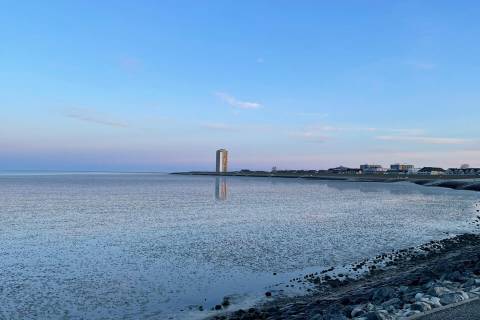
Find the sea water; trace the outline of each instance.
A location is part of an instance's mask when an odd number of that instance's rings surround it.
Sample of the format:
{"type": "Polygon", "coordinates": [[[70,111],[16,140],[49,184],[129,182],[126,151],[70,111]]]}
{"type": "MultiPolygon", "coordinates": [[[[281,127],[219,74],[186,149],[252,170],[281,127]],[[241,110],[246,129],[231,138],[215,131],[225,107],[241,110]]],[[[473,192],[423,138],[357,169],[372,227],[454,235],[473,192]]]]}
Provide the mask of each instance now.
{"type": "Polygon", "coordinates": [[[476,214],[474,206],[478,200],[479,193],[421,186],[409,183],[368,183],[337,181],[309,181],[300,179],[188,176],[160,174],[26,173],[2,173],[0,180],[0,319],[184,319],[206,316],[211,308],[229,296],[234,306],[251,302],[303,272],[350,263],[388,251],[422,244],[428,241],[475,230],[471,223],[476,214]]]}

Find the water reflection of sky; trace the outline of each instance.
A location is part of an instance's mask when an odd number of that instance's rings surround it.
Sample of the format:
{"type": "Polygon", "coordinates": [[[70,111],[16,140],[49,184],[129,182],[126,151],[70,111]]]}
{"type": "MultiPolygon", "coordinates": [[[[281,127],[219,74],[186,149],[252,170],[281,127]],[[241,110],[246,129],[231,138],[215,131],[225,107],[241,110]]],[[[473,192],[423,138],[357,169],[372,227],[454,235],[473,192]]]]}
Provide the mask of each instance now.
{"type": "Polygon", "coordinates": [[[6,318],[23,318],[24,312],[35,313],[40,319],[68,311],[71,317],[95,319],[162,317],[173,314],[174,318],[183,319],[186,306],[202,304],[206,309],[219,302],[226,295],[249,296],[262,295],[265,289],[274,290],[273,284],[285,281],[302,271],[347,263],[396,248],[407,247],[444,237],[446,233],[459,233],[473,230],[469,223],[475,215],[473,204],[477,202],[479,193],[421,186],[408,183],[357,183],[338,181],[310,181],[297,179],[232,177],[198,177],[146,174],[61,175],[0,177],[0,231],[3,243],[0,264],[0,270],[4,270],[0,303],[6,318]]]}

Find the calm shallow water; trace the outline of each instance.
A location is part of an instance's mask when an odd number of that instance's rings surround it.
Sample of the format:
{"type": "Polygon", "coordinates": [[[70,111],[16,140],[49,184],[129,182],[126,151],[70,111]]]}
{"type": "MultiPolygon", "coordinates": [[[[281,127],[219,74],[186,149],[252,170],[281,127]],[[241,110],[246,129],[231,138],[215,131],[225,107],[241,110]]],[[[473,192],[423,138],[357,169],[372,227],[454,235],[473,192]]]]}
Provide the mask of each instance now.
{"type": "Polygon", "coordinates": [[[446,237],[446,233],[454,234],[472,231],[470,223],[475,215],[474,205],[480,195],[474,192],[424,187],[406,183],[396,184],[307,181],[295,179],[190,177],[156,174],[1,174],[0,179],[0,319],[22,318],[157,319],[191,317],[188,306],[202,305],[207,309],[220,302],[223,296],[235,294],[237,302],[260,296],[268,288],[306,270],[349,263],[393,249],[407,247],[446,237]]]}

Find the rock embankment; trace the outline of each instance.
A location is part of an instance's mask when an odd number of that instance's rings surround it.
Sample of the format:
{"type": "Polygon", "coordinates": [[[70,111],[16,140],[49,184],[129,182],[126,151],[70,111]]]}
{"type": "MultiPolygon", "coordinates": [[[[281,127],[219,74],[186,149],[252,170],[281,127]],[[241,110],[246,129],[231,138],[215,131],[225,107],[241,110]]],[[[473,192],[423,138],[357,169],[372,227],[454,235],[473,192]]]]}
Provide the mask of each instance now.
{"type": "Polygon", "coordinates": [[[455,180],[414,180],[413,183],[420,185],[434,187],[440,187],[461,190],[480,191],[480,183],[478,180],[466,179],[457,179],[455,180]]]}
{"type": "Polygon", "coordinates": [[[275,297],[275,293],[265,304],[246,310],[240,310],[226,314],[216,315],[212,319],[246,320],[261,319],[279,319],[344,320],[348,319],[367,320],[407,319],[419,313],[480,296],[480,235],[466,234],[439,241],[433,241],[420,247],[401,250],[378,256],[373,259],[362,261],[351,266],[351,270],[361,275],[336,273],[332,268],[294,280],[311,283],[316,287],[310,295],[299,297],[275,297]]]}

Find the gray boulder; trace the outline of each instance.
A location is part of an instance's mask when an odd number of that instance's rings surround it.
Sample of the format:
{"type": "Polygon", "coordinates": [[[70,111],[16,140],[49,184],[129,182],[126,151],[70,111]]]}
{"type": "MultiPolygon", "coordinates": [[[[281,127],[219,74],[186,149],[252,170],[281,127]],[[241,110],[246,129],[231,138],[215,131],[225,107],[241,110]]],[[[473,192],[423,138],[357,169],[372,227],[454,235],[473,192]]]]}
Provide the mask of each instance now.
{"type": "Polygon", "coordinates": [[[419,301],[411,305],[410,309],[413,310],[417,310],[421,312],[425,312],[430,310],[432,309],[430,305],[430,304],[423,302],[419,301]]]}
{"type": "Polygon", "coordinates": [[[446,305],[456,303],[465,300],[464,296],[460,293],[456,292],[451,292],[453,293],[447,293],[440,296],[440,302],[442,305],[446,305]]]}
{"type": "Polygon", "coordinates": [[[442,295],[449,293],[451,293],[451,290],[447,289],[449,288],[438,286],[434,286],[429,289],[427,293],[428,294],[432,296],[440,297],[442,295]]]}
{"type": "Polygon", "coordinates": [[[358,306],[356,307],[352,310],[351,315],[352,318],[359,317],[365,315],[366,312],[365,311],[362,306],[358,306]]]}

